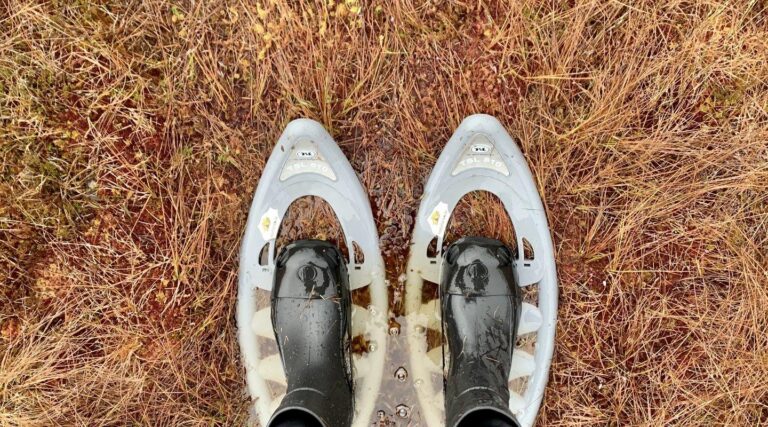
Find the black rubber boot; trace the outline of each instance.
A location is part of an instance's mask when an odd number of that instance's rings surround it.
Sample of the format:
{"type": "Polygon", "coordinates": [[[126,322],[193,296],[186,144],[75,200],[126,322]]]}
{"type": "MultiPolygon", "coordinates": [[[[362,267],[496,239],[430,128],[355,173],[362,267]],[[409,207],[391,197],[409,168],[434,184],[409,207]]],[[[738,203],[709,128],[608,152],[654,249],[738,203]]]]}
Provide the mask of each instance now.
{"type": "Polygon", "coordinates": [[[287,392],[268,426],[273,427],[298,420],[316,419],[316,423],[303,421],[307,425],[319,425],[325,427],[350,426],[353,414],[353,386],[351,370],[350,335],[351,304],[346,266],[337,247],[327,242],[312,240],[302,240],[288,245],[279,255],[276,264],[276,273],[271,302],[274,331],[287,379],[287,392]]]}
{"type": "Polygon", "coordinates": [[[478,237],[468,237],[461,239],[449,247],[444,256],[440,289],[441,295],[442,325],[450,353],[449,370],[445,379],[445,395],[446,427],[479,426],[481,417],[485,422],[498,421],[499,425],[519,425],[509,408],[508,380],[521,307],[521,292],[514,279],[513,272],[513,258],[509,249],[500,241],[478,237]]]}

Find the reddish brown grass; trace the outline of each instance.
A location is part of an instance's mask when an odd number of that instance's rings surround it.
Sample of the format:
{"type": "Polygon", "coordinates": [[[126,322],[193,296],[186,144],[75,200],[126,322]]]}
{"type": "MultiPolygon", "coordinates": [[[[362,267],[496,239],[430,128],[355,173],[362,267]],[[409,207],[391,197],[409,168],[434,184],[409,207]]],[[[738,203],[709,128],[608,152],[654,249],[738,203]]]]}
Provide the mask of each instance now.
{"type": "MultiPolygon", "coordinates": [[[[479,111],[495,115],[517,136],[537,179],[553,231],[559,266],[561,297],[556,355],[540,425],[763,425],[768,423],[768,26],[765,1],[565,2],[330,1],[321,3],[279,2],[48,1],[6,0],[0,10],[0,425],[235,425],[247,419],[247,403],[234,330],[237,251],[250,200],[265,160],[284,125],[295,117],[320,120],[339,142],[368,189],[393,279],[403,270],[411,224],[425,178],[442,147],[463,117],[479,111]]],[[[510,235],[503,223],[476,220],[501,216],[497,206],[480,197],[468,200],[465,232],[510,235]]]]}

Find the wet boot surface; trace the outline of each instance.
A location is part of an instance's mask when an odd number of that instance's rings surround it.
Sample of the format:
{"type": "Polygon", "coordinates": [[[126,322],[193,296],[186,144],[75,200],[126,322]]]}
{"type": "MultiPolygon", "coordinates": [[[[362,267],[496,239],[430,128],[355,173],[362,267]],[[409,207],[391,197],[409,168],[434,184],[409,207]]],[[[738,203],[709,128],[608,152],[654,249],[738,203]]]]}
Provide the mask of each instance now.
{"type": "Polygon", "coordinates": [[[287,378],[287,391],[269,426],[276,426],[299,413],[310,414],[325,427],[345,426],[351,423],[353,412],[353,391],[349,348],[350,338],[349,326],[351,305],[346,267],[338,247],[324,241],[304,240],[292,243],[282,251],[277,260],[277,268],[272,296],[272,317],[275,335],[287,378]]]}
{"type": "Polygon", "coordinates": [[[450,355],[448,371],[445,380],[446,427],[464,426],[480,413],[488,414],[488,418],[499,418],[503,425],[517,425],[509,409],[509,397],[508,382],[521,304],[521,293],[514,280],[511,251],[499,241],[480,237],[470,237],[461,239],[449,247],[444,258],[440,290],[443,331],[450,355]]]}

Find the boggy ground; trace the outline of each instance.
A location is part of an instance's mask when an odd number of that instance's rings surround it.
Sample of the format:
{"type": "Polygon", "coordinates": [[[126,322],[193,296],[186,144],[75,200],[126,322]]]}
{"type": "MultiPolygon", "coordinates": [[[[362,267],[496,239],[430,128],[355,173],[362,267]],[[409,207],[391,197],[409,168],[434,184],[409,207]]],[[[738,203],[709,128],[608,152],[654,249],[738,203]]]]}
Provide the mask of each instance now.
{"type": "MultiPolygon", "coordinates": [[[[234,326],[238,245],[252,194],[267,156],[286,122],[306,116],[322,122],[338,141],[368,189],[393,283],[404,268],[410,230],[424,180],[446,140],[463,117],[479,111],[497,116],[518,139],[536,177],[548,214],[557,253],[561,294],[556,355],[539,425],[562,425],[763,425],[768,423],[768,27],[766,1],[641,1],[456,2],[438,1],[217,2],[5,0],[0,11],[0,425],[233,425],[245,421],[247,406],[234,326]]],[[[453,233],[485,233],[508,239],[512,231],[488,195],[474,195],[465,200],[453,233]]],[[[282,237],[339,237],[325,206],[305,200],[309,210],[294,210],[282,237]]]]}

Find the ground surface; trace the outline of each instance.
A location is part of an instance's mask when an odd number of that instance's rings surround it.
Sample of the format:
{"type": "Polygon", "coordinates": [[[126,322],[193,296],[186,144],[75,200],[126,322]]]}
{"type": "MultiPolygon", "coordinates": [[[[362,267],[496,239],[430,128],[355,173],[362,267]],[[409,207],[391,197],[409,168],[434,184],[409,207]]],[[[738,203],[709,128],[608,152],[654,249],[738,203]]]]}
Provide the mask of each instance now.
{"type": "MultiPolygon", "coordinates": [[[[231,425],[244,421],[247,407],[234,327],[237,251],[251,196],[267,156],[285,123],[296,117],[311,117],[323,123],[339,142],[368,189],[393,280],[403,270],[410,228],[424,180],[446,140],[464,116],[477,112],[493,113],[520,140],[547,206],[559,263],[561,299],[557,352],[539,425],[756,425],[768,423],[768,16],[766,1],[706,2],[549,1],[545,2],[349,1],[306,4],[299,2],[26,1],[5,0],[0,11],[0,425],[231,425]]],[[[460,214],[462,230],[508,237],[512,230],[499,217],[499,207],[482,195],[469,198],[460,214]]],[[[315,216],[297,214],[284,232],[291,238],[304,232],[300,224],[323,224],[327,207],[314,206],[315,216]]],[[[325,225],[316,234],[339,235],[325,225]]]]}

